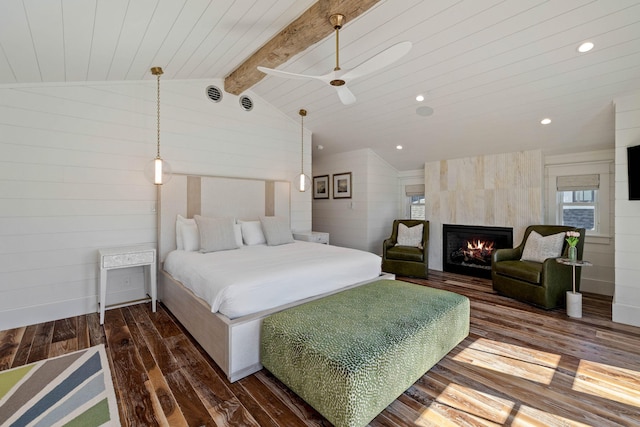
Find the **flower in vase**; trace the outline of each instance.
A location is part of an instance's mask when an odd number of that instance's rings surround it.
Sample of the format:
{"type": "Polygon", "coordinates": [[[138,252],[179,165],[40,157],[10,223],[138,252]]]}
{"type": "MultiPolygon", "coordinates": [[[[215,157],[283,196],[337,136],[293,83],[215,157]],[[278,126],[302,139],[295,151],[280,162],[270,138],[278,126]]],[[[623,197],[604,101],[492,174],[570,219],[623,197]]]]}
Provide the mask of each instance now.
{"type": "Polygon", "coordinates": [[[580,233],[577,231],[567,231],[566,234],[566,240],[570,247],[575,247],[579,241],[580,233]]]}

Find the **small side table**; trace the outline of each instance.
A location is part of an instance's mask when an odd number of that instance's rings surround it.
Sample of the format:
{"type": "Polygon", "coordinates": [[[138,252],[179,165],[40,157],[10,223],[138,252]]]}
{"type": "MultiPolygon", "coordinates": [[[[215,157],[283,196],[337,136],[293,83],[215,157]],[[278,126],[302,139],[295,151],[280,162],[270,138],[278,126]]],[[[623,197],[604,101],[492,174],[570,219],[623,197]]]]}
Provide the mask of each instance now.
{"type": "Polygon", "coordinates": [[[303,241],[319,243],[324,244],[329,244],[329,233],[325,232],[309,231],[303,232],[294,232],[293,235],[294,239],[303,241]]]}
{"type": "Polygon", "coordinates": [[[572,291],[566,291],[566,304],[567,316],[575,318],[582,318],[582,294],[578,292],[575,292],[576,272],[576,267],[581,267],[592,266],[591,262],[584,260],[577,260],[573,261],[567,258],[558,258],[555,260],[559,263],[572,266],[572,291]]]}
{"type": "Polygon", "coordinates": [[[147,267],[145,273],[145,287],[148,283],[152,305],[152,311],[156,313],[157,295],[156,270],[156,249],[148,246],[133,246],[129,247],[109,248],[99,250],[100,286],[99,302],[100,324],[104,324],[104,320],[106,305],[107,272],[114,269],[135,267],[140,266],[147,267]]]}

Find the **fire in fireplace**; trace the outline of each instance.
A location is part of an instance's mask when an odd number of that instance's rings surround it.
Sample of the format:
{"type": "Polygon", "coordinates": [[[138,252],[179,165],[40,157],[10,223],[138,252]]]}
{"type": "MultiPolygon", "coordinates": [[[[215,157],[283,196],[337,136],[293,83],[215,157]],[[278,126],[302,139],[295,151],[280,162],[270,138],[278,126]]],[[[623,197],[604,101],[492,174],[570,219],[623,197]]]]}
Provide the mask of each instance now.
{"type": "Polygon", "coordinates": [[[491,278],[491,256],[494,250],[502,248],[513,248],[513,229],[504,227],[471,226],[461,225],[443,224],[443,270],[445,271],[469,275],[477,277],[491,278]]]}

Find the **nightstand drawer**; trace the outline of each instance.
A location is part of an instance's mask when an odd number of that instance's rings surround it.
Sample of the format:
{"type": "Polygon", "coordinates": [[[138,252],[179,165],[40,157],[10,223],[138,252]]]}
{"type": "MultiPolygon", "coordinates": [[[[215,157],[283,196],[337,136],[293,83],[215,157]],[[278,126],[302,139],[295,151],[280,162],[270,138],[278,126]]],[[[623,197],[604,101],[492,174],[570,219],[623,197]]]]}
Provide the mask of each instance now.
{"type": "Polygon", "coordinates": [[[309,241],[317,243],[324,243],[324,244],[328,243],[328,235],[323,233],[322,234],[318,233],[315,233],[311,236],[309,241]]]}
{"type": "Polygon", "coordinates": [[[329,233],[323,232],[294,232],[293,235],[294,239],[304,241],[323,244],[329,244],[329,233]]]}
{"type": "Polygon", "coordinates": [[[102,268],[105,269],[119,267],[152,264],[155,257],[154,251],[150,251],[146,252],[130,253],[107,255],[102,256],[102,268]]]}

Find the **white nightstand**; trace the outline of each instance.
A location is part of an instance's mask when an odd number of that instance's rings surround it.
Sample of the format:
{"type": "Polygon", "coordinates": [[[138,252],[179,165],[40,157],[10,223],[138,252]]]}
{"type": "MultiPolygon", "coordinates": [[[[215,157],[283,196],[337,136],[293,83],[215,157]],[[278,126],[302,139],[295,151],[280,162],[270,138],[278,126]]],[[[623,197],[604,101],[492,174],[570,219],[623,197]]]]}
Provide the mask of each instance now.
{"type": "MultiPolygon", "coordinates": [[[[103,249],[99,249],[100,288],[99,301],[100,324],[104,323],[107,280],[107,274],[108,270],[141,266],[145,266],[145,285],[148,284],[152,306],[152,312],[156,311],[157,294],[156,271],[156,249],[149,246],[134,246],[130,247],[123,247],[103,249]]],[[[131,303],[143,301],[148,299],[128,302],[131,303]]],[[[119,307],[128,303],[123,304],[118,304],[119,307]]]]}
{"type": "Polygon", "coordinates": [[[294,239],[297,240],[312,242],[324,244],[329,244],[329,233],[325,232],[305,231],[307,232],[294,232],[293,235],[294,239]]]}

